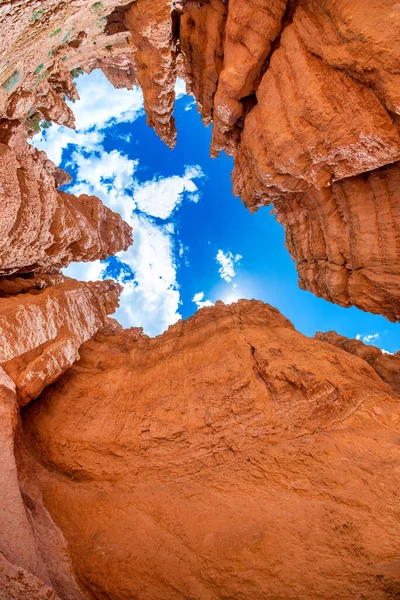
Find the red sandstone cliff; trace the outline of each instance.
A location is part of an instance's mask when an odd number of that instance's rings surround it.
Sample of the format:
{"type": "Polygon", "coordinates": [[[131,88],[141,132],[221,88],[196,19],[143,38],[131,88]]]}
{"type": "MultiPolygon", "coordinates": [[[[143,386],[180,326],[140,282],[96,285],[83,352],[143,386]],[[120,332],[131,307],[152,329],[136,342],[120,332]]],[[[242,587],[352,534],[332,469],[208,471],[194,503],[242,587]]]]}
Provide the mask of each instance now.
{"type": "Polygon", "coordinates": [[[78,197],[57,190],[61,172],[46,158],[45,154],[19,139],[17,144],[8,145],[0,143],[0,275],[7,275],[17,272],[44,271],[66,266],[73,261],[90,261],[104,258],[126,248],[132,243],[131,229],[120,216],[104,206],[98,198],[84,195],[78,197]]]}
{"type": "Polygon", "coordinates": [[[398,555],[399,523],[398,474],[394,466],[399,458],[399,427],[398,398],[367,362],[334,346],[302,336],[278,311],[260,302],[242,301],[235,305],[204,308],[185,322],[179,322],[154,340],[130,330],[100,334],[81,348],[81,360],[23,412],[24,442],[40,463],[36,471],[45,506],[67,540],[75,577],[92,597],[153,599],[204,598],[282,599],[343,598],[387,599],[399,589],[398,555]]]}

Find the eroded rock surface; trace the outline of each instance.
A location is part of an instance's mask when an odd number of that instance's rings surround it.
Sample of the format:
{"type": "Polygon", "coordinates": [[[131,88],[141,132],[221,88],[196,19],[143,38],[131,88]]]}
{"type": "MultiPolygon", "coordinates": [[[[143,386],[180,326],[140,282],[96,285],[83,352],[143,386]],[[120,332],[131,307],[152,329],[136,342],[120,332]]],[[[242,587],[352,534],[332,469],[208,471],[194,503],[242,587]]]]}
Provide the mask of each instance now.
{"type": "Polygon", "coordinates": [[[341,306],[355,306],[397,321],[400,313],[399,108],[400,9],[397,0],[305,0],[214,0],[175,2],[156,0],[47,2],[3,2],[0,7],[0,455],[0,591],[5,600],[176,599],[341,599],[387,600],[400,594],[399,555],[399,359],[332,332],[305,339],[277,310],[255,301],[205,309],[152,340],[136,329],[124,331],[106,316],[116,310],[120,287],[112,282],[82,283],[63,278],[58,269],[74,260],[103,259],[131,244],[130,228],[96,198],[58,192],[69,176],[26,142],[43,119],[73,128],[74,116],[65,99],[78,100],[73,75],[100,67],[115,87],[142,86],[148,122],[171,148],[177,136],[172,115],[176,75],[184,78],[206,125],[213,122],[212,156],[224,150],[235,157],[234,188],[251,211],[271,203],[286,231],[287,246],[297,264],[301,286],[341,306]],[[19,408],[38,399],[23,411],[24,437],[20,430],[19,408]]]}
{"type": "Polygon", "coordinates": [[[353,305],[366,311],[382,315],[394,322],[400,319],[400,167],[396,164],[366,174],[341,180],[322,190],[313,189],[277,199],[274,204],[277,218],[286,228],[286,245],[297,266],[300,287],[307,289],[331,302],[347,307],[353,305]]]}
{"type": "Polygon", "coordinates": [[[92,337],[105,323],[108,315],[114,313],[118,305],[118,297],[122,287],[113,281],[91,282],[85,283],[61,277],[61,281],[43,289],[33,289],[27,292],[0,298],[0,365],[16,384],[20,405],[24,405],[39,395],[42,390],[66,371],[79,357],[78,351],[81,345],[92,337]]]}
{"type": "Polygon", "coordinates": [[[130,226],[124,222],[120,216],[109,209],[96,197],[84,195],[78,197],[57,190],[62,172],[40,152],[18,137],[18,142],[13,141],[12,146],[0,143],[0,275],[6,275],[18,272],[44,272],[51,269],[67,266],[71,261],[90,261],[104,258],[128,247],[132,242],[130,226]]]}
{"type": "Polygon", "coordinates": [[[327,598],[332,600],[355,597],[378,600],[397,595],[400,583],[398,567],[399,511],[398,485],[399,433],[398,397],[365,360],[325,343],[304,337],[276,310],[257,301],[242,301],[235,305],[204,308],[185,322],[179,322],[162,335],[152,340],[134,330],[101,333],[81,348],[81,360],[23,412],[25,442],[44,468],[37,472],[46,508],[67,538],[75,574],[85,589],[96,597],[119,599],[238,598],[248,599],[327,598]]]}

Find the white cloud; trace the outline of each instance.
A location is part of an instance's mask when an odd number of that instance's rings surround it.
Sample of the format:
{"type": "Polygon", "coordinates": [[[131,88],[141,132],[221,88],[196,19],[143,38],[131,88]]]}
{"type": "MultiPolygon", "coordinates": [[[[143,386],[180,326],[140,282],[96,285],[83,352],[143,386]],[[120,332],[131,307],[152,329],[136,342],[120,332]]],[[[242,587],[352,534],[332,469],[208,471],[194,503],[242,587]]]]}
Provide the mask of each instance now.
{"type": "Polygon", "coordinates": [[[219,249],[216,257],[216,261],[221,265],[218,271],[222,279],[229,283],[236,275],[236,273],[234,265],[241,260],[242,256],[238,254],[234,255],[230,252],[225,253],[219,249]]]}
{"type": "Polygon", "coordinates": [[[62,270],[63,274],[74,279],[82,281],[97,281],[103,279],[103,273],[105,269],[106,265],[99,260],[97,260],[90,263],[81,262],[77,263],[72,263],[67,267],[62,270]]]}
{"type": "MultiPolygon", "coordinates": [[[[84,193],[97,196],[109,207],[120,214],[133,228],[134,244],[126,251],[118,254],[119,260],[129,266],[134,278],[126,283],[120,299],[120,306],[115,315],[124,327],[141,326],[148,335],[157,335],[179,319],[180,294],[176,276],[176,259],[182,258],[187,248],[179,246],[173,222],[169,221],[160,226],[153,221],[153,216],[167,221],[184,199],[195,202],[199,201],[199,192],[195,180],[205,176],[199,166],[186,166],[182,176],[158,177],[146,182],[141,182],[135,177],[139,161],[131,159],[118,150],[106,151],[103,146],[106,129],[116,122],[132,121],[143,112],[143,99],[140,90],[115,90],[99,70],[87,76],[83,75],[78,79],[77,86],[81,99],[70,105],[76,117],[77,131],[54,125],[35,138],[34,145],[40,149],[44,149],[56,164],[61,164],[63,150],[70,144],[75,146],[71,159],[71,165],[75,172],[75,183],[67,190],[77,195],[84,193]]],[[[91,263],[74,263],[62,271],[68,276],[87,281],[103,279],[107,265],[98,261],[91,263]]],[[[177,98],[185,94],[184,83],[177,81],[177,98]]],[[[124,142],[132,142],[132,133],[122,135],[124,142]]],[[[210,301],[199,298],[199,305],[211,305],[210,301]]]]}
{"type": "Polygon", "coordinates": [[[174,244],[171,235],[164,226],[157,226],[144,216],[133,215],[132,220],[135,242],[127,251],[118,254],[118,258],[129,265],[134,274],[134,279],[126,284],[120,300],[121,305],[115,316],[124,327],[141,326],[148,335],[157,335],[181,318],[179,312],[180,296],[176,276],[176,266],[174,258],[174,244]]]}
{"type": "Polygon", "coordinates": [[[63,150],[67,147],[69,143],[83,148],[87,151],[93,151],[101,148],[101,144],[104,138],[103,134],[96,130],[88,132],[78,132],[65,127],[53,124],[49,129],[42,131],[40,135],[33,138],[32,142],[35,147],[46,152],[47,155],[58,167],[61,163],[63,150]]]}
{"type": "Polygon", "coordinates": [[[102,151],[85,156],[77,151],[71,157],[77,168],[76,179],[78,183],[67,190],[76,195],[84,193],[97,196],[110,208],[120,214],[125,221],[131,224],[131,217],[134,206],[132,197],[134,185],[134,174],[138,164],[138,160],[132,160],[115,149],[110,152],[102,151]]]}
{"type": "Polygon", "coordinates": [[[369,344],[374,341],[378,340],[380,336],[378,333],[374,333],[376,334],[371,334],[365,335],[357,334],[356,337],[357,340],[362,340],[364,343],[369,344]]]}
{"type": "Polygon", "coordinates": [[[196,106],[196,101],[194,100],[190,101],[192,102],[187,103],[184,109],[186,112],[189,111],[196,106]]]}
{"type": "Polygon", "coordinates": [[[135,87],[131,90],[120,88],[114,88],[104,75],[101,70],[95,70],[89,75],[83,75],[77,79],[77,89],[81,100],[74,103],[68,103],[74,113],[76,122],[76,128],[79,130],[86,130],[91,128],[102,129],[111,121],[118,123],[121,122],[133,122],[143,111],[143,96],[140,88],[135,87]]]}
{"type": "MultiPolygon", "coordinates": [[[[160,177],[140,184],[134,176],[139,161],[130,159],[125,155],[116,150],[107,153],[101,147],[95,152],[85,155],[79,152],[73,152],[72,160],[77,169],[76,178],[78,183],[67,190],[77,195],[84,193],[98,196],[103,202],[113,210],[120,213],[124,220],[130,223],[132,211],[136,208],[151,216],[166,220],[181,203],[186,192],[189,200],[198,200],[197,187],[193,180],[204,176],[200,166],[187,166],[183,176],[160,177]]],[[[168,227],[173,228],[172,222],[168,227]]]]}
{"type": "Polygon", "coordinates": [[[137,87],[132,90],[114,88],[100,70],[95,70],[89,75],[83,74],[77,81],[77,88],[81,99],[73,103],[69,101],[66,102],[74,112],[76,123],[76,131],[60,126],[55,125],[35,136],[32,140],[32,144],[40,150],[44,150],[52,161],[57,165],[61,164],[63,150],[70,144],[75,144],[86,151],[96,149],[103,140],[102,130],[112,123],[131,122],[143,113],[143,98],[141,90],[137,87]]]}
{"type": "Polygon", "coordinates": [[[183,195],[186,191],[190,200],[197,202],[198,200],[197,187],[193,180],[205,176],[199,166],[186,166],[185,171],[183,176],[159,177],[147,182],[137,185],[134,195],[134,199],[137,206],[141,211],[151,216],[166,220],[172,213],[183,201],[183,195]]]}
{"type": "Polygon", "coordinates": [[[121,139],[127,143],[131,143],[133,138],[132,135],[132,133],[128,133],[126,134],[118,136],[121,138],[119,139],[121,139]]]}
{"type": "Polygon", "coordinates": [[[186,89],[186,84],[184,80],[180,78],[176,78],[175,89],[175,98],[178,99],[187,94],[186,89]]]}
{"type": "MultiPolygon", "coordinates": [[[[377,344],[379,343],[380,335],[379,333],[376,333],[372,334],[367,334],[365,335],[361,334],[357,334],[354,339],[360,340],[366,344],[373,344],[371,343],[377,344]]],[[[390,352],[385,349],[381,348],[380,349],[383,354],[387,354],[391,355],[394,354],[390,352]]]]}
{"type": "Polygon", "coordinates": [[[198,309],[209,306],[213,306],[215,304],[209,300],[204,300],[204,296],[205,296],[204,292],[199,292],[194,295],[192,299],[192,302],[196,304],[198,308],[198,309]]]}

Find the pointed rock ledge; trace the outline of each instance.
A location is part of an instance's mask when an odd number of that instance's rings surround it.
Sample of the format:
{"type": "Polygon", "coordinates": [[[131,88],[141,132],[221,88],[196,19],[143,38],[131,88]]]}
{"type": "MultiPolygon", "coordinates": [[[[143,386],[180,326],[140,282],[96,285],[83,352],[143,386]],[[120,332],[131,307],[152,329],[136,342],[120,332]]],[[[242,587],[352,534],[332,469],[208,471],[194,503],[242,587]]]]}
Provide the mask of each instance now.
{"type": "Polygon", "coordinates": [[[9,145],[0,143],[0,275],[33,271],[43,272],[53,269],[67,266],[70,262],[100,260],[121,250],[125,250],[132,244],[131,227],[122,220],[121,216],[104,206],[97,197],[84,195],[78,197],[57,190],[63,173],[42,153],[26,143],[22,132],[10,132],[9,145]]]}

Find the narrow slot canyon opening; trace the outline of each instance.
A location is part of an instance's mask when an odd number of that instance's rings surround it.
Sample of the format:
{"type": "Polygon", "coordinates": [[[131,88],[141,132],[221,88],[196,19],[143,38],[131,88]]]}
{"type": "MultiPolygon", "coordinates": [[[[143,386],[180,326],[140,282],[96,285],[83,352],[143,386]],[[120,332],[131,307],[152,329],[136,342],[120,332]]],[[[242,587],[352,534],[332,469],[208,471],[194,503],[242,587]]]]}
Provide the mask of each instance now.
{"type": "Polygon", "coordinates": [[[0,488],[0,600],[285,600],[397,599],[400,587],[398,542],[400,536],[399,463],[400,325],[400,19],[395,0],[363,3],[352,0],[191,0],[13,1],[0,4],[0,488]]]}
{"type": "MultiPolygon", "coordinates": [[[[76,117],[76,132],[55,124],[34,136],[33,145],[42,150],[59,166],[72,174],[72,182],[62,188],[70,193],[95,195],[133,227],[133,243],[130,248],[104,260],[70,265],[63,273],[79,280],[114,279],[124,286],[116,318],[125,327],[143,327],[147,335],[159,335],[180,318],[186,319],[200,307],[212,305],[218,300],[230,303],[242,298],[257,298],[276,307],[291,320],[299,331],[312,336],[318,331],[334,330],[351,338],[359,336],[390,352],[396,351],[398,325],[354,308],[346,309],[329,303],[298,287],[297,272],[285,246],[283,229],[271,213],[271,207],[264,207],[252,215],[231,191],[230,175],[234,161],[222,153],[218,159],[209,159],[211,128],[205,128],[197,112],[194,99],[186,94],[184,81],[178,79],[176,86],[175,115],[178,133],[176,147],[171,152],[146,123],[141,90],[114,89],[99,69],[89,75],[82,73],[74,79],[81,99],[69,104],[76,117]]],[[[253,96],[244,100],[248,112],[254,105],[253,96]]]]}

